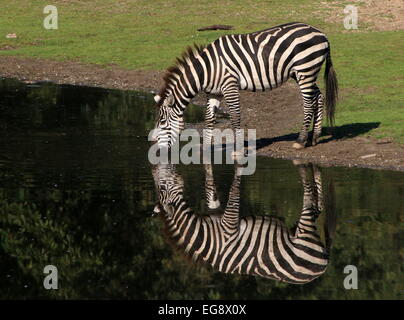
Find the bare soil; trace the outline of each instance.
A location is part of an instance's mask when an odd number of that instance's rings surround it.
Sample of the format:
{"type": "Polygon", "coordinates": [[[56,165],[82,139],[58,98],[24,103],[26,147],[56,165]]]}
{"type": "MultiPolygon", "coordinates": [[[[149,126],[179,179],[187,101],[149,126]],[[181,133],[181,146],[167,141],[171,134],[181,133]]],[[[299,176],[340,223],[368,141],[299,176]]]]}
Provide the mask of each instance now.
{"type": "MultiPolygon", "coordinates": [[[[303,115],[301,97],[296,85],[292,81],[275,90],[266,92],[241,92],[242,114],[242,123],[244,128],[257,128],[257,142],[258,154],[279,158],[308,161],[328,166],[366,167],[404,171],[404,145],[392,141],[388,139],[377,139],[366,136],[367,132],[378,127],[380,123],[354,123],[336,128],[333,136],[327,135],[327,127],[323,130],[325,134],[317,146],[298,150],[292,148],[293,141],[297,138],[303,115]]],[[[61,84],[69,84],[104,87],[126,90],[140,90],[150,92],[157,92],[162,84],[163,71],[150,71],[128,70],[121,69],[115,66],[102,66],[72,62],[60,62],[37,59],[3,56],[0,63],[0,77],[15,78],[25,82],[50,81],[61,84]]],[[[224,118],[218,118],[218,127],[230,127],[229,121],[224,118]]],[[[195,104],[202,104],[207,100],[202,94],[193,99],[195,104]]],[[[226,112],[225,104],[222,111],[226,112]]]]}

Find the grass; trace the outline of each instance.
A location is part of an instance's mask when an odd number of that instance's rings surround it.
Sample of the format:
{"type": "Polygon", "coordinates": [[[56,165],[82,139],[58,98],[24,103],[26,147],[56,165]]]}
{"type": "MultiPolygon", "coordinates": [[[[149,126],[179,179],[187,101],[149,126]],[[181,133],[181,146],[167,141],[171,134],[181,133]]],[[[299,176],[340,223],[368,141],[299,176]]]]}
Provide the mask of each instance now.
{"type": "MultiPolygon", "coordinates": [[[[240,33],[259,30],[281,23],[292,21],[303,21],[314,25],[321,29],[329,36],[332,48],[333,61],[338,74],[341,90],[341,98],[338,107],[336,125],[341,125],[354,123],[381,122],[381,126],[367,133],[374,137],[390,137],[399,142],[404,143],[404,83],[402,60],[404,49],[402,42],[404,31],[373,32],[369,26],[359,26],[359,30],[348,31],[343,28],[342,17],[340,22],[328,22],[329,9],[320,6],[319,2],[311,0],[283,0],[281,6],[278,2],[270,1],[236,0],[212,1],[203,0],[195,1],[163,1],[159,0],[117,1],[102,0],[84,1],[72,0],[51,2],[58,8],[59,20],[59,30],[47,30],[43,28],[43,9],[50,1],[33,1],[21,0],[17,2],[9,1],[2,4],[2,18],[0,22],[0,48],[13,47],[13,50],[0,50],[0,55],[16,55],[65,61],[71,60],[104,65],[107,69],[111,64],[128,69],[160,70],[168,67],[187,45],[194,43],[208,43],[225,33],[233,31],[215,31],[201,32],[195,31],[200,27],[212,24],[228,24],[236,27],[235,32],[240,33]],[[5,39],[7,33],[17,33],[18,39],[5,39]]],[[[341,0],[341,13],[345,2],[341,0]]]]}
{"type": "Polygon", "coordinates": [[[404,143],[404,90],[402,89],[404,85],[403,64],[404,49],[402,42],[404,31],[390,31],[388,32],[377,32],[346,34],[330,34],[333,58],[341,87],[341,100],[338,108],[336,125],[352,123],[382,122],[380,126],[369,133],[376,138],[390,137],[399,142],[404,143]]]}

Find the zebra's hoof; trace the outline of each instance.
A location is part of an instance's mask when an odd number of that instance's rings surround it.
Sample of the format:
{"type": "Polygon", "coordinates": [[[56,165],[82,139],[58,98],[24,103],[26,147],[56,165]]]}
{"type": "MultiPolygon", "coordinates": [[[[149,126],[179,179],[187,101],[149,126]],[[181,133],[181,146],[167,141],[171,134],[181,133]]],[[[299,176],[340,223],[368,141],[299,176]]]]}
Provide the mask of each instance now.
{"type": "Polygon", "coordinates": [[[293,148],[299,150],[297,149],[301,149],[305,148],[305,146],[299,143],[295,142],[295,144],[294,142],[292,146],[293,148]]]}
{"type": "Polygon", "coordinates": [[[244,173],[246,165],[237,165],[236,174],[239,177],[243,176],[246,173],[244,173]]]}
{"type": "Polygon", "coordinates": [[[220,206],[220,201],[218,200],[211,200],[209,201],[208,202],[208,207],[210,210],[214,210],[219,208],[220,206]]]}
{"type": "Polygon", "coordinates": [[[241,150],[237,151],[232,151],[231,155],[232,159],[238,162],[242,160],[243,159],[245,155],[245,151],[244,150],[241,150]]]}
{"type": "Polygon", "coordinates": [[[293,165],[297,166],[306,164],[304,161],[300,160],[292,160],[293,165]]]}

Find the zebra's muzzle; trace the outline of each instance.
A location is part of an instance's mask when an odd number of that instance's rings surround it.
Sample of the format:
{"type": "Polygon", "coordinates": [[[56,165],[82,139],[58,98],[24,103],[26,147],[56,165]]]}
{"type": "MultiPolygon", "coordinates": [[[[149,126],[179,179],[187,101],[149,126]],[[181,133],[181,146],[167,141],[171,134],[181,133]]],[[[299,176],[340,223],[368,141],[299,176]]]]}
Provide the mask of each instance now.
{"type": "Polygon", "coordinates": [[[153,144],[157,142],[158,140],[158,136],[157,131],[158,130],[154,129],[150,138],[150,140],[153,144]]]}

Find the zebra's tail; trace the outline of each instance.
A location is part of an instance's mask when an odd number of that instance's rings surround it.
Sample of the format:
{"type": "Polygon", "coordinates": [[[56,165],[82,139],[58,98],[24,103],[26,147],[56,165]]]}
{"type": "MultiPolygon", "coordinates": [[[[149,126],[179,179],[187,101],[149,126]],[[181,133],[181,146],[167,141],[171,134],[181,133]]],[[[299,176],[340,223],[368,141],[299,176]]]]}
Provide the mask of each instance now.
{"type": "Polygon", "coordinates": [[[327,55],[326,62],[324,78],[325,82],[326,90],[326,106],[327,118],[332,131],[334,125],[336,104],[338,97],[338,85],[337,76],[332,64],[331,56],[329,51],[327,55]]]}
{"type": "Polygon", "coordinates": [[[332,179],[326,187],[327,189],[325,193],[325,213],[326,213],[324,225],[326,248],[328,254],[330,254],[331,248],[335,233],[336,229],[337,219],[337,212],[336,207],[335,190],[334,185],[332,179]]]}

